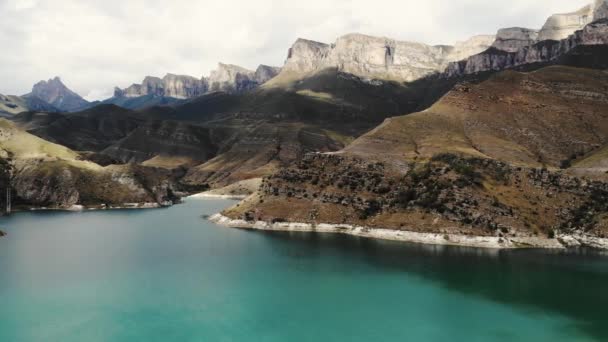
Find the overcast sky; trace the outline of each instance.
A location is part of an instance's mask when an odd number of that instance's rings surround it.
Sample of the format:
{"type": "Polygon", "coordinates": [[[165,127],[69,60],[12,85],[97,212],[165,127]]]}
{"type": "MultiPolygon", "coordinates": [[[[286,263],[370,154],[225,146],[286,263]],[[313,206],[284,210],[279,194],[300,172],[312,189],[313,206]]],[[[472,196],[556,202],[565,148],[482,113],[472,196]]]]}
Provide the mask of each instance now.
{"type": "Polygon", "coordinates": [[[110,97],[114,86],[124,87],[142,80],[145,75],[162,76],[168,72],[198,76],[206,75],[220,62],[236,64],[253,69],[259,64],[282,65],[292,43],[299,37],[330,43],[343,34],[355,32],[434,44],[450,44],[476,34],[491,34],[501,27],[521,26],[539,28],[550,14],[575,10],[587,4],[590,0],[310,0],[303,1],[253,0],[0,0],[0,94],[27,94],[35,82],[58,75],[68,87],[90,100],[110,97]]]}

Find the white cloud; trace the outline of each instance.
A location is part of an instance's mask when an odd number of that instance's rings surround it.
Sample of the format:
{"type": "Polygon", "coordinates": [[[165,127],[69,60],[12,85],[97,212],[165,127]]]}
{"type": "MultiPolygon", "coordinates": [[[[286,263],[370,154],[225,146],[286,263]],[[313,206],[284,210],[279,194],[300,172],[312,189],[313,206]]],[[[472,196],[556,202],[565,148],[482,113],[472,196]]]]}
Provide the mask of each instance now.
{"type": "Polygon", "coordinates": [[[103,0],[0,0],[0,93],[21,94],[28,92],[34,82],[59,75],[70,88],[92,99],[111,94],[114,85],[123,87],[139,81],[146,75],[163,75],[168,72],[187,74],[199,77],[208,73],[219,61],[254,68],[259,64],[281,65],[291,44],[299,37],[329,42],[346,33],[356,32],[431,43],[452,43],[474,34],[493,33],[500,27],[511,26],[540,27],[549,14],[573,10],[586,4],[590,0],[513,0],[509,1],[479,0],[331,0],[286,1],[274,0],[197,0],[103,0]]]}

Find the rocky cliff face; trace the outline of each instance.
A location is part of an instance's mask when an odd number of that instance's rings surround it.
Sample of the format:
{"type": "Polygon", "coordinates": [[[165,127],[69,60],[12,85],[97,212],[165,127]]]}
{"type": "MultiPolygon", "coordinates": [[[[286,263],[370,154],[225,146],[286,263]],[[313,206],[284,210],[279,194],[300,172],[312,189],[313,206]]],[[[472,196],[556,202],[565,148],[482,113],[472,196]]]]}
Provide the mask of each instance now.
{"type": "Polygon", "coordinates": [[[56,77],[47,81],[41,81],[33,86],[32,92],[24,96],[26,98],[34,97],[44,101],[47,103],[60,110],[70,112],[81,110],[88,107],[89,103],[77,94],[66,87],[62,82],[59,77],[56,77]]]}
{"type": "Polygon", "coordinates": [[[450,64],[446,70],[445,75],[449,77],[458,76],[492,70],[497,71],[524,65],[528,64],[550,62],[555,60],[565,55],[576,47],[581,46],[603,45],[608,44],[608,19],[601,19],[585,26],[584,28],[576,32],[565,39],[559,41],[549,40],[541,41],[533,45],[524,47],[512,52],[497,49],[493,48],[476,55],[470,57],[466,60],[450,64]]]}
{"type": "Polygon", "coordinates": [[[161,205],[170,205],[173,201],[178,199],[173,190],[175,179],[173,174],[165,170],[134,165],[115,165],[104,167],[92,162],[83,160],[83,155],[67,148],[36,137],[16,127],[13,123],[0,118],[0,184],[6,181],[6,173],[10,173],[10,187],[13,193],[13,206],[36,207],[69,208],[74,205],[97,206],[120,206],[126,203],[151,203],[156,206],[161,205]]]}
{"type": "Polygon", "coordinates": [[[494,35],[478,35],[472,37],[465,41],[455,43],[453,48],[447,59],[450,61],[456,61],[461,60],[485,50],[490,47],[497,37],[494,35]]]}
{"type": "Polygon", "coordinates": [[[235,65],[219,63],[218,68],[211,72],[210,76],[199,79],[191,76],[182,75],[168,74],[162,78],[147,76],[141,84],[134,84],[127,88],[123,89],[116,87],[114,93],[114,98],[135,98],[145,96],[150,96],[160,98],[189,99],[198,97],[213,91],[222,91],[230,93],[239,93],[250,90],[268,81],[279,73],[280,68],[263,65],[260,65],[255,72],[235,65]]]}
{"type": "Polygon", "coordinates": [[[217,69],[211,72],[209,77],[207,80],[209,84],[209,91],[222,91],[230,93],[240,93],[255,88],[257,84],[254,79],[255,72],[235,65],[219,63],[217,69]]]}
{"type": "Polygon", "coordinates": [[[594,21],[606,18],[608,18],[608,2],[605,0],[595,0],[594,5],[594,15],[593,19],[594,21]]]}
{"type": "Polygon", "coordinates": [[[540,31],[524,28],[507,28],[499,30],[491,49],[470,57],[463,61],[450,63],[444,74],[454,76],[493,70],[500,70],[519,66],[527,64],[548,62],[557,59],[570,51],[577,46],[584,45],[601,45],[605,39],[601,37],[603,33],[604,19],[608,19],[608,2],[604,0],[595,0],[593,3],[577,11],[570,13],[552,15],[540,31]]]}
{"type": "Polygon", "coordinates": [[[298,39],[289,51],[283,71],[287,73],[305,74],[317,72],[324,69],[335,68],[339,71],[352,74],[360,77],[406,81],[412,81],[442,70],[446,67],[449,62],[480,52],[488,48],[494,40],[493,36],[479,36],[453,46],[432,46],[420,43],[399,41],[387,38],[370,36],[359,34],[350,34],[339,38],[331,45],[302,39],[298,39]]]}
{"type": "Polygon", "coordinates": [[[180,99],[190,98],[200,96],[206,93],[208,89],[207,80],[200,80],[190,76],[180,75],[168,74],[162,78],[148,76],[143,80],[142,84],[134,84],[123,90],[116,87],[114,97],[128,97],[130,98],[151,95],[158,97],[170,97],[180,99]]]}
{"type": "Polygon", "coordinates": [[[256,71],[254,75],[254,81],[260,85],[265,83],[279,74],[281,70],[281,68],[264,65],[260,65],[256,70],[256,71]]]}
{"type": "Polygon", "coordinates": [[[574,12],[561,14],[552,15],[546,22],[540,31],[538,38],[540,41],[545,40],[561,40],[566,38],[574,32],[581,29],[594,19],[594,5],[588,5],[574,12]]]}
{"type": "Polygon", "coordinates": [[[319,64],[325,59],[326,59],[331,49],[331,47],[327,44],[304,39],[298,39],[288,51],[287,59],[283,68],[283,72],[300,73],[307,73],[315,71],[319,69],[319,64]]]}
{"type": "Polygon", "coordinates": [[[539,33],[539,31],[525,28],[513,27],[515,28],[510,28],[500,29],[497,34],[496,39],[492,45],[495,48],[504,51],[511,52],[515,52],[521,49],[532,45],[537,42],[539,33]]]}

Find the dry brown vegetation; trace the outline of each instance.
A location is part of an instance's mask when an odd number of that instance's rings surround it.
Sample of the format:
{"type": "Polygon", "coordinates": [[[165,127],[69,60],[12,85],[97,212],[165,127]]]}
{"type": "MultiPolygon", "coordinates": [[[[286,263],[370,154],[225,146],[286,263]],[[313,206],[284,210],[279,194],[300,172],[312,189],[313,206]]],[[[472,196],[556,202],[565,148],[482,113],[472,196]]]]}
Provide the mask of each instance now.
{"type": "Polygon", "coordinates": [[[497,74],[478,84],[460,84],[427,111],[389,119],[336,154],[310,154],[295,166],[280,170],[263,181],[262,187],[256,196],[225,212],[228,216],[240,218],[318,223],[355,224],[364,226],[430,232],[484,235],[553,236],[556,231],[583,231],[603,236],[607,233],[608,211],[608,186],[605,182],[608,135],[608,74],[599,71],[559,66],[553,66],[529,73],[509,71],[497,74]]]}

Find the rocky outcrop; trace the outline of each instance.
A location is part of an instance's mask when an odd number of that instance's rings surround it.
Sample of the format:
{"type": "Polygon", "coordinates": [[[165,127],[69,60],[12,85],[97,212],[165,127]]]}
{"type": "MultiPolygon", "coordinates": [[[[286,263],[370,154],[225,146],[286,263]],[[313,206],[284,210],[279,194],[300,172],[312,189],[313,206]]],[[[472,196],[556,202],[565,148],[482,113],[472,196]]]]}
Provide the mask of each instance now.
{"type": "Polygon", "coordinates": [[[477,73],[487,71],[497,71],[534,63],[544,63],[556,60],[579,46],[603,45],[608,44],[608,19],[601,19],[585,26],[584,28],[576,32],[567,38],[559,41],[551,40],[545,40],[512,52],[501,50],[494,47],[476,55],[470,57],[466,60],[458,62],[451,63],[445,71],[446,76],[451,77],[477,73]]]}
{"type": "Polygon", "coordinates": [[[456,61],[461,60],[485,50],[490,47],[497,37],[494,35],[478,35],[472,37],[465,41],[455,43],[453,48],[447,59],[450,61],[456,61]]]}
{"type": "Polygon", "coordinates": [[[230,93],[240,93],[254,88],[259,84],[254,80],[255,72],[235,65],[219,63],[217,69],[212,71],[208,79],[209,89],[211,91],[222,91],[230,93]]]}
{"type": "MultiPolygon", "coordinates": [[[[195,98],[206,94],[210,92],[219,91],[231,93],[239,93],[247,91],[267,82],[279,73],[280,68],[263,65],[260,65],[255,72],[235,65],[219,63],[218,68],[211,72],[210,76],[199,79],[191,76],[182,75],[168,74],[162,78],[147,76],[141,84],[134,84],[125,89],[115,88],[112,103],[122,104],[121,99],[128,98],[137,98],[147,96],[154,98],[187,99],[195,98]]],[[[156,104],[160,102],[149,98],[145,103],[156,104]]]]}
{"type": "Polygon", "coordinates": [[[574,32],[581,29],[594,20],[594,5],[588,5],[574,12],[561,14],[556,14],[549,17],[539,33],[538,39],[539,41],[548,40],[561,40],[566,38],[574,32]]]}
{"type": "Polygon", "coordinates": [[[47,103],[61,111],[72,112],[84,109],[89,106],[89,102],[85,100],[80,96],[66,87],[62,82],[59,77],[56,77],[47,81],[41,81],[34,85],[31,93],[23,96],[26,98],[37,98],[47,103]]]}
{"type": "Polygon", "coordinates": [[[306,74],[317,72],[326,69],[334,68],[341,72],[352,74],[360,77],[404,81],[412,81],[442,70],[446,67],[449,62],[483,51],[492,43],[494,37],[484,36],[479,36],[453,46],[433,46],[420,43],[399,41],[382,37],[376,37],[359,34],[348,34],[337,39],[335,43],[331,45],[303,39],[298,39],[290,49],[283,71],[287,73],[306,74]]]}
{"type": "MultiPolygon", "coordinates": [[[[26,132],[4,119],[0,119],[0,183],[4,192],[9,182],[12,193],[14,207],[36,207],[69,208],[75,205],[90,206],[99,206],[103,204],[110,206],[120,206],[125,203],[153,203],[157,206],[170,204],[179,198],[175,195],[174,188],[176,183],[174,174],[167,170],[136,165],[114,165],[103,167],[95,163],[83,160],[83,155],[67,148],[36,137],[26,132]]],[[[0,207],[5,196],[0,196],[0,207]]]]}
{"type": "Polygon", "coordinates": [[[594,21],[602,19],[608,18],[608,2],[605,0],[595,0],[594,5],[594,15],[593,19],[594,21]]]}
{"type": "Polygon", "coordinates": [[[256,70],[255,74],[254,75],[254,81],[259,85],[263,84],[267,82],[278,75],[280,73],[281,69],[282,68],[264,65],[260,65],[256,70]]]}
{"type": "Polygon", "coordinates": [[[496,35],[496,39],[492,45],[495,48],[504,51],[511,52],[515,52],[521,49],[532,45],[537,42],[539,31],[531,29],[516,27],[512,28],[508,28],[500,29],[496,35]]]}
{"type": "Polygon", "coordinates": [[[326,59],[331,49],[330,45],[300,38],[293,45],[288,51],[287,59],[283,68],[282,71],[286,73],[309,73],[318,70],[322,61],[326,59]]]}
{"type": "Polygon", "coordinates": [[[207,92],[208,88],[206,80],[200,80],[190,76],[180,75],[168,74],[162,78],[147,76],[141,84],[134,84],[123,90],[115,88],[114,96],[118,98],[123,97],[128,97],[130,98],[151,95],[158,97],[170,97],[180,99],[192,98],[203,95],[207,92]]]}

